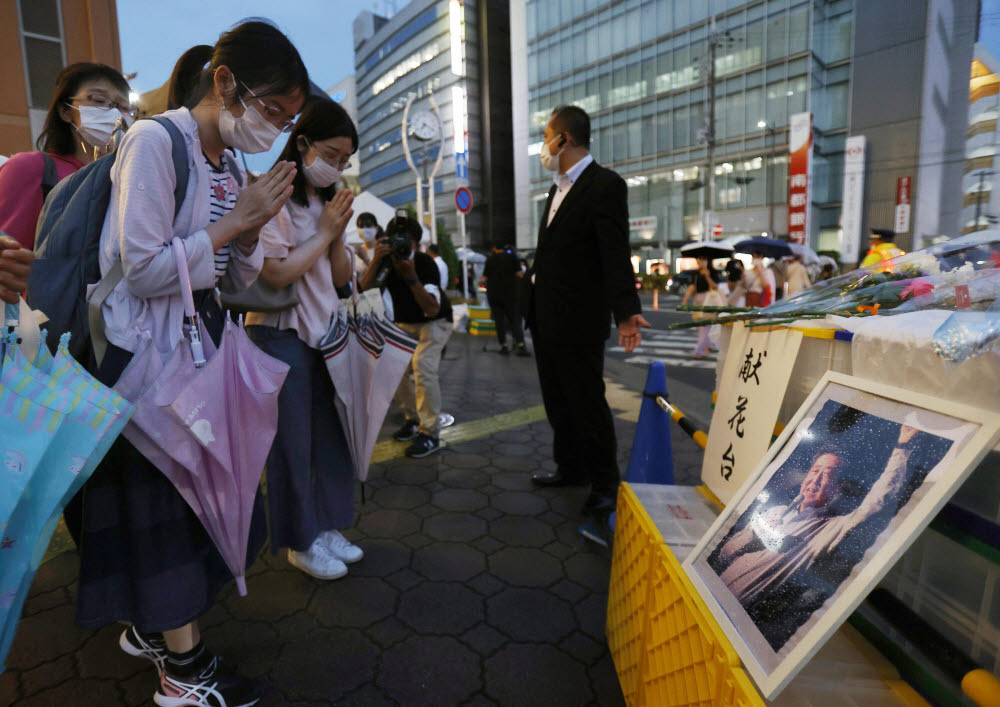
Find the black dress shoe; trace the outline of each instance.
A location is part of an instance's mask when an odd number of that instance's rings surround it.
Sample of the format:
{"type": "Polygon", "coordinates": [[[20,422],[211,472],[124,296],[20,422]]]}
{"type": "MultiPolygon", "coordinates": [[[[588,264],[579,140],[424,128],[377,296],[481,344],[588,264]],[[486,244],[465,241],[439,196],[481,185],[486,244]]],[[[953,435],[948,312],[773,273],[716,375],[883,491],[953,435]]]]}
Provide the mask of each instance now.
{"type": "Polygon", "coordinates": [[[560,471],[553,472],[541,472],[533,474],[531,478],[534,485],[541,487],[582,486],[588,483],[585,479],[574,476],[571,476],[560,471]]]}

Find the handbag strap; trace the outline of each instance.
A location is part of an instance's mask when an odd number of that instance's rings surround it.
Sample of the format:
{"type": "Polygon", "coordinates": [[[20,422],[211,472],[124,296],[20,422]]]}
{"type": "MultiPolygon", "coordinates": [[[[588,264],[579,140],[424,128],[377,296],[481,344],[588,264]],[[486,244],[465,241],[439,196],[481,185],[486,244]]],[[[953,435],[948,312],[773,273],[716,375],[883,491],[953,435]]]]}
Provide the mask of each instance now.
{"type": "Polygon", "coordinates": [[[180,285],[180,289],[186,317],[188,317],[190,326],[189,335],[193,358],[196,367],[202,367],[206,362],[198,324],[198,315],[195,307],[184,241],[176,236],[171,243],[175,257],[180,285]]]}

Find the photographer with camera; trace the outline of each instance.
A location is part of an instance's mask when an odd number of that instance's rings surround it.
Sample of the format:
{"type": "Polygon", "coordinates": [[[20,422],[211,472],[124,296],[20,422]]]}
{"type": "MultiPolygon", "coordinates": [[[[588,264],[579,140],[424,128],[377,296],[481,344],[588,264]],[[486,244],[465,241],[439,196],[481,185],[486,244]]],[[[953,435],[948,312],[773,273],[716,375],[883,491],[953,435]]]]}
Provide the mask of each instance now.
{"type": "Polygon", "coordinates": [[[393,398],[406,414],[406,422],[393,436],[398,441],[414,440],[404,453],[409,457],[422,458],[439,450],[441,395],[438,374],[442,351],[451,333],[452,311],[450,302],[440,286],[440,274],[432,258],[416,249],[424,229],[403,209],[397,209],[395,217],[387,224],[384,237],[378,240],[369,266],[360,281],[361,289],[379,288],[390,295],[396,324],[418,340],[412,360],[393,398]]]}

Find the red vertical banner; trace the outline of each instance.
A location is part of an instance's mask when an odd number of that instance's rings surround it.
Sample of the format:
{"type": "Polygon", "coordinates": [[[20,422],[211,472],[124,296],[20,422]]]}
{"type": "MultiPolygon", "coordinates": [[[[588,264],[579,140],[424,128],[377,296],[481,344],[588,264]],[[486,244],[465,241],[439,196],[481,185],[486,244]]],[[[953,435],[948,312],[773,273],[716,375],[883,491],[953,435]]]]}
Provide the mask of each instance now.
{"type": "Polygon", "coordinates": [[[810,214],[810,188],[812,141],[812,117],[810,112],[791,114],[789,121],[789,160],[788,183],[788,232],[791,239],[797,243],[804,244],[808,242],[810,214]]]}

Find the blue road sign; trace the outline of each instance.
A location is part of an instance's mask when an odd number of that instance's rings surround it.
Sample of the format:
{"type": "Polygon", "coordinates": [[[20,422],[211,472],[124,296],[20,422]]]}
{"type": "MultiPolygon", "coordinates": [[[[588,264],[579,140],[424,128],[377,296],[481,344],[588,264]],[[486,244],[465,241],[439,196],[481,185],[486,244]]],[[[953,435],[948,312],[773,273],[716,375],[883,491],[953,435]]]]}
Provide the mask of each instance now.
{"type": "Polygon", "coordinates": [[[460,152],[455,155],[456,161],[456,179],[468,181],[468,158],[466,152],[460,152]]]}
{"type": "Polygon", "coordinates": [[[467,213],[471,210],[473,202],[471,191],[466,187],[459,187],[455,193],[455,200],[456,206],[463,214],[467,213]]]}

